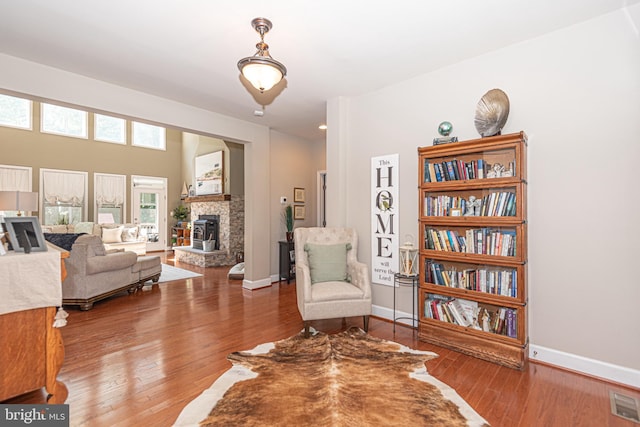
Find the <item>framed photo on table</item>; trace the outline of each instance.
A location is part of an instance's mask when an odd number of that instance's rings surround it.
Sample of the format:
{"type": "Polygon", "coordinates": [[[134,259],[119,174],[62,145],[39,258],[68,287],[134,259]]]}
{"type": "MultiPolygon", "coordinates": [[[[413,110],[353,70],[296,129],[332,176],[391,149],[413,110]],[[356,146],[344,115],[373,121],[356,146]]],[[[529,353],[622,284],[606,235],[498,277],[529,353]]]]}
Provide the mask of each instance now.
{"type": "Polygon", "coordinates": [[[27,253],[41,251],[47,251],[47,246],[37,217],[5,217],[5,225],[9,234],[11,243],[14,251],[27,253]]]}

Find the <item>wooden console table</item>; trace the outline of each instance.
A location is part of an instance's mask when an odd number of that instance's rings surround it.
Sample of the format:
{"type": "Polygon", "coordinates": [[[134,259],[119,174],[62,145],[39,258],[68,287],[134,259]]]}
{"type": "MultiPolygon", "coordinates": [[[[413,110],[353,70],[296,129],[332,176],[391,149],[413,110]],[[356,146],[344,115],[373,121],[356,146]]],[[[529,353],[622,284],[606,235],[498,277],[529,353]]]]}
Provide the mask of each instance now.
{"type": "Polygon", "coordinates": [[[68,252],[50,246],[49,252],[35,252],[28,254],[9,252],[0,258],[0,277],[7,280],[0,290],[0,299],[8,304],[0,306],[0,333],[3,343],[0,355],[0,402],[19,395],[44,387],[48,394],[47,403],[54,404],[64,403],[68,394],[67,386],[56,379],[64,359],[64,345],[59,329],[53,327],[54,319],[58,308],[62,303],[61,283],[66,275],[63,259],[69,256],[68,252]],[[41,293],[40,303],[37,296],[30,297],[26,303],[20,294],[31,293],[30,287],[36,294],[41,293]],[[12,292],[10,287],[21,287],[19,292],[12,292]],[[24,268],[25,259],[29,261],[29,269],[24,268]],[[17,307],[17,311],[9,311],[11,306],[17,307]],[[23,307],[30,304],[35,308],[23,307]]]}

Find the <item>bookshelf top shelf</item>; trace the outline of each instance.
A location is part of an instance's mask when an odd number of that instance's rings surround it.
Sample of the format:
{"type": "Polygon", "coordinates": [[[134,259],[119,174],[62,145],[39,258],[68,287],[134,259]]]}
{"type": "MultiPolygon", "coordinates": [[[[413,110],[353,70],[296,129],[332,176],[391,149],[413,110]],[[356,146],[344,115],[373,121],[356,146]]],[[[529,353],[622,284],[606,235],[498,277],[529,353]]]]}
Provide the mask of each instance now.
{"type": "Polygon", "coordinates": [[[444,144],[433,146],[418,147],[418,154],[429,158],[434,157],[439,157],[450,156],[469,153],[469,146],[479,145],[477,151],[490,151],[508,148],[514,144],[524,144],[526,147],[528,139],[525,133],[522,130],[521,132],[485,138],[481,138],[459,142],[444,144]]]}

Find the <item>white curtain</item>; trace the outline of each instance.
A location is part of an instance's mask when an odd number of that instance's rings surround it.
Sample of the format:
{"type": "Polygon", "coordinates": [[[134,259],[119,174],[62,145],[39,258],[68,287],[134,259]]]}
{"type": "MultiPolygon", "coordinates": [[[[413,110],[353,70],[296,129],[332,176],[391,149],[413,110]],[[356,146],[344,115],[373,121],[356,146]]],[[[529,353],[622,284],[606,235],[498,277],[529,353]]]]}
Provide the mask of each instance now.
{"type": "Polygon", "coordinates": [[[84,202],[86,176],[78,173],[57,171],[42,171],[44,199],[46,205],[67,204],[76,207],[82,207],[84,202]]]}
{"type": "Polygon", "coordinates": [[[115,207],[122,207],[125,199],[125,190],[126,192],[125,181],[126,177],[123,175],[108,175],[96,174],[95,179],[95,200],[98,207],[105,205],[112,205],[115,207]]]}
{"type": "Polygon", "coordinates": [[[17,167],[0,165],[0,191],[20,191],[31,192],[31,175],[32,171],[30,167],[17,167]]]}

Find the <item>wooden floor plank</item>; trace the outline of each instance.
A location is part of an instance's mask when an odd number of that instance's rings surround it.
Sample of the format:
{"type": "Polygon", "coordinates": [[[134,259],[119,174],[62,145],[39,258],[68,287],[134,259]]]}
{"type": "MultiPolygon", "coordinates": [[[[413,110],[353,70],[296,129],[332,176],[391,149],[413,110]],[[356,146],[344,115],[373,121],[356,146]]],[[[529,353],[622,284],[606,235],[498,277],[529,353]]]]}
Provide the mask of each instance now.
{"type": "MultiPolygon", "coordinates": [[[[201,277],[149,286],[132,295],[125,293],[95,304],[92,310],[85,312],[69,308],[68,325],[62,329],[66,355],[59,378],[68,386],[71,426],[171,426],[186,404],[195,398],[232,365],[225,359],[230,352],[250,349],[259,344],[286,338],[302,330],[302,322],[296,307],[295,284],[282,283],[251,291],[243,289],[240,281],[226,279],[228,268],[202,268],[180,263],[179,267],[202,273],[201,277]]],[[[502,367],[440,347],[418,341],[416,332],[407,326],[396,326],[395,334],[391,323],[383,319],[371,318],[369,333],[374,336],[395,341],[416,349],[432,351],[440,356],[426,363],[428,370],[435,377],[451,386],[493,426],[589,426],[634,427],[638,425],[610,414],[608,391],[613,389],[640,399],[640,392],[542,364],[529,363],[523,372],[502,367]]],[[[342,319],[313,322],[315,328],[331,334],[342,330],[342,319]]],[[[42,389],[10,400],[5,403],[43,403],[45,399],[42,389]]],[[[362,327],[362,318],[349,318],[346,325],[362,327]]],[[[170,253],[161,257],[169,264],[174,264],[170,253]]]]}

